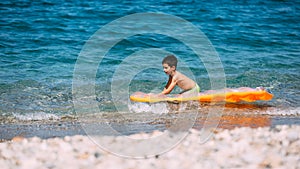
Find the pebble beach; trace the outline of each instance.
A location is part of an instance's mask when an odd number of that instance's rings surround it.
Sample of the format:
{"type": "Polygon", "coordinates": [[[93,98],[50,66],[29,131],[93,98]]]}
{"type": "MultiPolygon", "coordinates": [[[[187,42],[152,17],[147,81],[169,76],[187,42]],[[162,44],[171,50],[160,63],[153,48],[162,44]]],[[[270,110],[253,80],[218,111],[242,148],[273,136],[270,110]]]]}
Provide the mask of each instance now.
{"type": "MultiPolygon", "coordinates": [[[[187,136],[176,146],[167,152],[150,157],[140,158],[127,158],[119,156],[101,148],[88,137],[83,135],[67,136],[60,138],[53,138],[43,139],[36,137],[29,138],[15,137],[12,140],[0,143],[0,166],[4,169],[13,169],[17,168],[26,169],[41,169],[45,168],[49,169],[70,168],[70,169],[99,168],[113,169],[118,168],[130,169],[141,168],[145,169],[156,168],[179,168],[183,169],[216,168],[286,168],[295,169],[300,168],[300,126],[296,125],[279,125],[275,127],[264,127],[256,128],[244,127],[232,129],[217,129],[209,140],[204,143],[200,143],[200,130],[190,129],[187,136]]],[[[115,147],[120,147],[120,152],[123,146],[132,146],[132,151],[136,151],[135,145],[116,145],[119,139],[126,136],[98,136],[102,139],[107,140],[113,140],[109,144],[115,147]]],[[[161,131],[154,131],[151,133],[143,133],[131,135],[136,138],[140,137],[145,138],[145,136],[161,134],[161,131]]],[[[157,144],[166,144],[163,141],[157,144]]],[[[177,133],[173,133],[168,136],[173,137],[172,135],[177,133]]]]}

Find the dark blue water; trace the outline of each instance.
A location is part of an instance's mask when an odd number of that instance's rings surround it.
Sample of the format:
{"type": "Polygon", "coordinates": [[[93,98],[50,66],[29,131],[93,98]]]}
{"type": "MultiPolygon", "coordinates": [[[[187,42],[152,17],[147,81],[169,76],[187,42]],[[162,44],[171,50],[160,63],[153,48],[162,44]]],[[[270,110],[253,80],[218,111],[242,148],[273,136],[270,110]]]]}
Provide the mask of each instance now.
{"type": "MultiPolygon", "coordinates": [[[[56,118],[62,115],[74,114],[72,99],[72,84],[74,67],[80,52],[84,45],[95,32],[106,24],[121,17],[131,14],[143,12],[161,12],[177,16],[190,22],[199,28],[209,39],[219,55],[225,71],[227,87],[252,87],[263,86],[274,94],[274,99],[266,104],[274,107],[292,109],[293,115],[299,115],[300,100],[299,96],[300,82],[300,1],[236,1],[212,2],[183,0],[185,1],[146,1],[138,0],[133,2],[127,1],[81,1],[45,0],[33,2],[28,0],[5,0],[0,2],[0,39],[0,114],[5,117],[9,116],[21,118],[39,119],[48,118],[56,118]]],[[[170,51],[179,56],[188,64],[202,90],[210,90],[210,82],[204,64],[195,61],[195,54],[187,47],[173,38],[160,35],[150,34],[148,35],[139,35],[123,40],[110,50],[102,61],[96,77],[96,93],[99,106],[102,111],[114,110],[111,101],[110,87],[112,76],[117,67],[127,56],[144,48],[159,48],[170,51]]],[[[149,91],[153,88],[162,89],[167,79],[162,70],[151,70],[138,74],[133,80],[130,91],[149,91]]],[[[139,26],[137,21],[132,27],[139,26]]],[[[279,111],[279,115],[283,112],[279,111]]]]}

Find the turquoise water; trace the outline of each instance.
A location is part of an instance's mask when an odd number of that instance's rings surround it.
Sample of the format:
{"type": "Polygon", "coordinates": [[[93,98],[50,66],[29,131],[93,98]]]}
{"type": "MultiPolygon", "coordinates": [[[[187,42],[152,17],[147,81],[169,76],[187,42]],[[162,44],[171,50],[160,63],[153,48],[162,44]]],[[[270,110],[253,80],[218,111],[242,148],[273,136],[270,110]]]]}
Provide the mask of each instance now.
{"type": "MultiPolygon", "coordinates": [[[[224,68],[226,79],[226,85],[231,88],[244,86],[249,87],[263,86],[274,94],[274,99],[266,104],[279,109],[277,115],[285,114],[283,110],[292,111],[292,115],[299,116],[300,62],[300,26],[299,1],[251,1],[247,2],[225,1],[220,3],[183,0],[185,1],[144,1],[138,0],[133,2],[125,1],[90,1],[86,2],[76,1],[61,1],[57,0],[33,2],[25,0],[13,1],[0,1],[0,27],[0,115],[6,117],[16,117],[20,119],[38,119],[58,118],[63,115],[74,115],[72,96],[72,84],[74,67],[81,50],[90,37],[100,28],[114,20],[127,15],[142,12],[162,12],[180,17],[190,22],[199,28],[208,38],[218,53],[224,68]]],[[[137,35],[123,40],[110,50],[100,64],[95,81],[97,100],[101,111],[110,112],[115,111],[112,101],[110,87],[113,74],[117,67],[127,56],[142,49],[151,48],[160,48],[174,53],[182,59],[188,66],[202,90],[210,90],[210,81],[204,66],[189,48],[173,38],[161,35],[151,34],[137,35]]],[[[130,92],[139,91],[149,92],[155,88],[157,90],[162,89],[167,79],[162,70],[154,69],[138,73],[132,81],[130,87],[130,92]]],[[[139,26],[139,22],[132,24],[133,28],[139,26]]],[[[114,36],[113,30],[109,36],[114,36]]]]}

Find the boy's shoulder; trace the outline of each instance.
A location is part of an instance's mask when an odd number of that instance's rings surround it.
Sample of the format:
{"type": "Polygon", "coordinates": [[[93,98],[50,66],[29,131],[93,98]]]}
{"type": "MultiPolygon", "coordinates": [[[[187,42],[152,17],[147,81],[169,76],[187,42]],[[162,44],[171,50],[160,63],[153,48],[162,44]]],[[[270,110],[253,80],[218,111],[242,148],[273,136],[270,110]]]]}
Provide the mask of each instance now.
{"type": "Polygon", "coordinates": [[[175,75],[172,77],[175,79],[177,79],[181,77],[182,75],[182,73],[178,71],[176,71],[175,75]]]}

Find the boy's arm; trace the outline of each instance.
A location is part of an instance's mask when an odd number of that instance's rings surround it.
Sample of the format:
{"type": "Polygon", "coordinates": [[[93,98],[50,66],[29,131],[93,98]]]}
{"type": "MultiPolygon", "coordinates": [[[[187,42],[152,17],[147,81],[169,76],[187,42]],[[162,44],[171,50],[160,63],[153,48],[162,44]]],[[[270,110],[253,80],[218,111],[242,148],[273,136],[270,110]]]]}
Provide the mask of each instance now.
{"type": "Polygon", "coordinates": [[[167,84],[164,89],[161,93],[162,94],[168,94],[173,90],[176,85],[176,82],[173,77],[172,79],[172,76],[169,76],[169,79],[167,84]]]}

